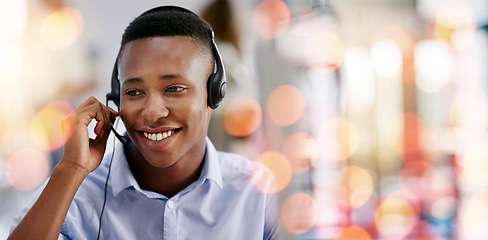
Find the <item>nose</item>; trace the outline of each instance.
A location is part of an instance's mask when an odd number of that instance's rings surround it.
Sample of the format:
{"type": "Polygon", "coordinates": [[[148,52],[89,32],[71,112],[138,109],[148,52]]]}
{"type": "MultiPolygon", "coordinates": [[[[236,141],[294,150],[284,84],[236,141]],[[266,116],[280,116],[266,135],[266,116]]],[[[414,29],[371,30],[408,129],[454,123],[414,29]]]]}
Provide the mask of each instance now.
{"type": "Polygon", "coordinates": [[[164,118],[168,117],[169,113],[169,110],[165,104],[163,97],[157,94],[152,94],[148,96],[142,111],[141,116],[142,117],[150,123],[152,123],[156,122],[161,119],[164,118]]]}

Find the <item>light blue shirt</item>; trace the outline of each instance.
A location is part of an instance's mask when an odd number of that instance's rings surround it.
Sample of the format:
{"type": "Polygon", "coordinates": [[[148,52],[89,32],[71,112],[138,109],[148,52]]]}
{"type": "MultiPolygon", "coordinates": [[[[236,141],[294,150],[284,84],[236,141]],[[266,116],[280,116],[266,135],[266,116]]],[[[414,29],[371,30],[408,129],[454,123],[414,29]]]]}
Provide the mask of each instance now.
{"type": "MultiPolygon", "coordinates": [[[[252,176],[259,176],[270,188],[273,181],[271,172],[263,166],[238,155],[216,151],[211,141],[207,137],[207,146],[204,164],[199,179],[174,196],[169,199],[161,194],[144,190],[140,188],[129,167],[121,144],[117,143],[107,190],[107,199],[102,220],[101,239],[214,239],[231,240],[278,239],[279,229],[278,205],[275,194],[266,194],[257,190],[251,180],[251,172],[257,172],[252,176]]],[[[71,205],[63,225],[59,239],[96,239],[99,226],[99,219],[104,197],[104,188],[111,156],[110,153],[103,161],[100,167],[89,175],[81,185],[71,205]]],[[[15,227],[27,211],[27,209],[14,222],[15,227]]]]}

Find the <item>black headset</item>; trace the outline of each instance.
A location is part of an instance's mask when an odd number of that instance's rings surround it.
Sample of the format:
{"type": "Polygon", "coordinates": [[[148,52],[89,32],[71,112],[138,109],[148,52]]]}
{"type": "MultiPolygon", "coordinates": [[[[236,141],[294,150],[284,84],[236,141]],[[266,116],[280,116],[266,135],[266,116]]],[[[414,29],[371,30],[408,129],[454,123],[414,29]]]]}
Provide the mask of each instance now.
{"type": "MultiPolygon", "coordinates": [[[[207,84],[207,105],[213,109],[217,108],[224,97],[226,93],[227,84],[226,83],[226,76],[224,67],[219,51],[215,42],[213,30],[210,29],[208,30],[210,39],[211,39],[212,51],[215,61],[213,72],[208,79],[207,84]]],[[[111,92],[107,93],[106,97],[107,101],[113,101],[117,107],[120,107],[120,83],[118,77],[118,60],[120,56],[121,52],[120,49],[112,72],[111,83],[111,92]]],[[[173,11],[177,11],[189,13],[194,15],[200,18],[199,16],[189,10],[181,7],[173,6],[161,6],[149,10],[140,15],[139,17],[152,13],[156,12],[173,11]]]]}

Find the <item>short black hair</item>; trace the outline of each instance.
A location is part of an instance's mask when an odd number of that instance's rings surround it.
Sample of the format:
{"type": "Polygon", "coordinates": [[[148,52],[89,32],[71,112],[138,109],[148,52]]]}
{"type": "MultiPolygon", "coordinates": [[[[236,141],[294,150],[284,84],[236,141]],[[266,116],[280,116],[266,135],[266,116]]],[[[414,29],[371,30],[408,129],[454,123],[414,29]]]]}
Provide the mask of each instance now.
{"type": "Polygon", "coordinates": [[[134,19],[125,30],[122,37],[120,56],[125,44],[132,41],[145,38],[172,36],[188,36],[195,40],[197,44],[203,47],[201,50],[213,59],[210,32],[213,31],[211,26],[204,20],[195,14],[191,12],[182,11],[177,9],[166,9],[163,7],[162,9],[143,14],[134,19]]]}

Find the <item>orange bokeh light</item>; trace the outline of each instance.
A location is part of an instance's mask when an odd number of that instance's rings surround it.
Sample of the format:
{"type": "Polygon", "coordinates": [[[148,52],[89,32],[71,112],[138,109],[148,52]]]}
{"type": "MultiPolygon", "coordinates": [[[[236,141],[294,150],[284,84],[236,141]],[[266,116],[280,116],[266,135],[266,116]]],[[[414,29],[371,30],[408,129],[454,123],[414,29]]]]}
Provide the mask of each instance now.
{"type": "MultiPolygon", "coordinates": [[[[54,101],[44,106],[33,118],[30,125],[30,134],[34,144],[39,148],[48,151],[53,151],[58,149],[64,145],[65,141],[63,137],[61,129],[61,122],[73,109],[69,103],[58,101],[54,101]]],[[[71,135],[71,131],[67,130],[69,131],[66,136],[69,138],[71,135]]],[[[72,122],[68,127],[69,129],[72,125],[72,122]]]]}
{"type": "Polygon", "coordinates": [[[226,107],[224,112],[223,119],[223,123],[225,131],[230,135],[242,137],[243,136],[247,136],[255,132],[260,125],[262,121],[262,112],[261,107],[257,101],[253,99],[249,98],[238,98],[229,103],[226,107]]]}
{"type": "Polygon", "coordinates": [[[438,9],[435,21],[435,35],[437,39],[450,43],[455,49],[463,49],[469,46],[473,41],[476,31],[476,20],[473,11],[465,1],[455,0],[447,1],[438,9]]]}
{"type": "Polygon", "coordinates": [[[83,27],[83,17],[81,13],[74,8],[70,7],[64,7],[57,10],[46,17],[42,23],[40,31],[41,39],[50,47],[54,49],[61,49],[67,47],[77,41],[82,31],[83,27]]]}
{"type": "Polygon", "coordinates": [[[355,165],[352,165],[345,167],[341,170],[342,176],[347,187],[348,191],[350,206],[356,208],[360,207],[366,203],[371,197],[373,193],[374,187],[374,183],[372,178],[369,172],[365,169],[359,166],[355,165]]]}
{"type": "Polygon", "coordinates": [[[33,149],[23,149],[16,152],[9,158],[5,168],[7,181],[13,187],[19,190],[27,191],[32,189],[38,186],[48,177],[49,173],[49,162],[46,156],[41,152],[37,150],[33,149]]]}
{"type": "Polygon", "coordinates": [[[289,26],[290,22],[290,12],[288,7],[285,3],[280,0],[263,0],[258,4],[254,10],[253,17],[253,22],[254,28],[259,36],[264,39],[268,40],[273,39],[283,34],[289,26]]]}
{"type": "Polygon", "coordinates": [[[327,74],[333,72],[338,69],[343,62],[345,51],[344,45],[340,37],[336,34],[331,32],[325,31],[319,31],[310,35],[305,45],[305,55],[306,61],[309,67],[319,72],[327,74]]]}
{"type": "Polygon", "coordinates": [[[346,227],[341,230],[335,240],[370,240],[372,239],[370,235],[367,231],[360,227],[351,225],[346,227]]]}
{"type": "Polygon", "coordinates": [[[387,198],[381,203],[376,212],[376,217],[375,221],[377,229],[381,236],[387,239],[401,239],[408,235],[411,232],[417,221],[417,219],[414,208],[412,206],[408,201],[400,197],[392,196],[387,198]]]}
{"type": "Polygon", "coordinates": [[[313,137],[306,133],[302,132],[298,132],[289,136],[283,144],[282,149],[283,154],[287,156],[290,161],[294,174],[300,174],[305,172],[312,168],[312,162],[317,156],[318,152],[318,148],[317,143],[313,137]]]}
{"type": "Polygon", "coordinates": [[[283,225],[286,230],[293,234],[297,235],[302,234],[308,231],[314,227],[316,220],[316,205],[313,197],[306,193],[300,192],[292,195],[287,198],[284,202],[281,209],[281,220],[283,225]]]}
{"type": "Polygon", "coordinates": [[[275,179],[275,185],[271,187],[266,185],[267,184],[266,180],[261,175],[261,173],[256,170],[258,168],[254,168],[252,172],[251,177],[252,182],[257,189],[258,190],[265,193],[274,193],[279,192],[289,185],[292,175],[292,169],[291,165],[286,157],[282,153],[272,151],[268,151],[258,156],[255,161],[264,165],[273,172],[275,179]]]}
{"type": "Polygon", "coordinates": [[[267,104],[267,111],[270,118],[275,124],[281,127],[288,126],[293,124],[299,120],[302,116],[305,110],[305,100],[303,95],[299,89],[292,85],[283,85],[273,90],[269,96],[267,104]]]}

